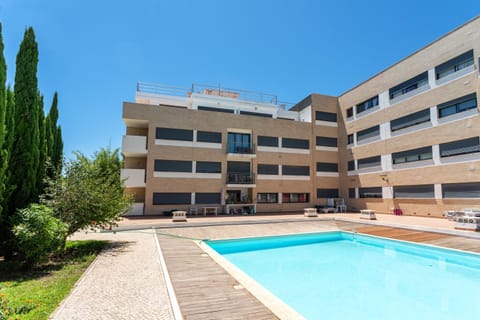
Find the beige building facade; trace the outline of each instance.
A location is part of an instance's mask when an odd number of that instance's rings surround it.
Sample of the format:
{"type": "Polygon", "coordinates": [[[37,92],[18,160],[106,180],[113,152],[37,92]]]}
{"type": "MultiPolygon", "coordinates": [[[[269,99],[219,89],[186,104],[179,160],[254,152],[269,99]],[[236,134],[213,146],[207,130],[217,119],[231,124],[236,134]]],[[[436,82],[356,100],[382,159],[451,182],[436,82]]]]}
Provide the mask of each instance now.
{"type": "Polygon", "coordinates": [[[476,18],[348,91],[338,97],[312,94],[290,108],[278,102],[275,95],[196,85],[188,89],[138,83],[135,103],[125,102],[123,106],[123,119],[127,128],[122,145],[125,164],[122,174],[126,191],[134,195],[135,202],[130,214],[153,215],[174,209],[217,211],[228,214],[297,211],[307,207],[333,205],[333,199],[343,198],[349,210],[372,209],[381,212],[391,212],[395,208],[408,215],[441,216],[444,210],[480,207],[480,117],[478,113],[480,38],[480,18],[476,18]]]}

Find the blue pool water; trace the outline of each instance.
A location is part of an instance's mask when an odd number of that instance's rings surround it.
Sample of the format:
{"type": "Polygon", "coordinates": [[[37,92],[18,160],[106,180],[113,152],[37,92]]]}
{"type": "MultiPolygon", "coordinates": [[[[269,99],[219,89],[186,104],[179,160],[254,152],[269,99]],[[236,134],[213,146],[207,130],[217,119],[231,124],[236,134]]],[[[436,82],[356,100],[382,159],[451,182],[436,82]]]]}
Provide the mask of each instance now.
{"type": "Polygon", "coordinates": [[[480,315],[480,255],[473,254],[342,232],[327,232],[314,234],[218,241],[208,241],[207,244],[307,319],[469,319],[478,319],[480,315]]]}

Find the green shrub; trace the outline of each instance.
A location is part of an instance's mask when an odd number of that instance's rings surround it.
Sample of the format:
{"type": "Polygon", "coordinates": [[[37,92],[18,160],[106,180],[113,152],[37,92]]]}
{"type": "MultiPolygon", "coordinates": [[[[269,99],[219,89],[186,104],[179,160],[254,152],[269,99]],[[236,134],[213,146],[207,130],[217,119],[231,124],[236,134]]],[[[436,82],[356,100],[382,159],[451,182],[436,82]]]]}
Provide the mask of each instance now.
{"type": "Polygon", "coordinates": [[[64,247],[67,233],[67,225],[58,219],[52,216],[52,210],[44,205],[33,204],[25,209],[18,210],[13,223],[14,246],[20,260],[29,266],[45,261],[51,253],[56,252],[64,247]]]}

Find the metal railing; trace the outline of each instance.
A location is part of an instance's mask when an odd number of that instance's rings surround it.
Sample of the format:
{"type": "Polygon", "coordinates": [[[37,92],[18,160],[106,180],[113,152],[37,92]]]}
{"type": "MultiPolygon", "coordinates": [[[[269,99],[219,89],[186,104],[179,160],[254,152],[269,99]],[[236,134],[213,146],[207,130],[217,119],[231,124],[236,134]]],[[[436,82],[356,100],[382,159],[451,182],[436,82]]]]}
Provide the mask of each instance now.
{"type": "Polygon", "coordinates": [[[220,85],[216,86],[207,85],[201,84],[192,84],[192,92],[200,94],[213,95],[230,98],[260,102],[262,103],[277,104],[277,97],[276,95],[253,91],[242,90],[230,88],[221,87],[220,85]]]}
{"type": "Polygon", "coordinates": [[[255,145],[253,144],[228,144],[227,147],[227,153],[244,154],[255,154],[255,145]]]}
{"type": "Polygon", "coordinates": [[[185,97],[189,97],[192,93],[206,95],[243,100],[260,102],[262,103],[277,104],[277,96],[275,95],[252,91],[242,90],[229,88],[225,88],[220,86],[214,86],[199,84],[192,84],[191,88],[186,88],[167,85],[157,84],[142,82],[137,82],[137,92],[185,97]]]}
{"type": "Polygon", "coordinates": [[[229,184],[254,184],[255,182],[255,178],[253,174],[247,173],[227,173],[227,179],[226,183],[229,184]]]}
{"type": "Polygon", "coordinates": [[[180,87],[165,85],[148,83],[142,82],[137,82],[137,92],[141,92],[155,94],[184,97],[190,96],[192,90],[185,88],[180,87]]]}

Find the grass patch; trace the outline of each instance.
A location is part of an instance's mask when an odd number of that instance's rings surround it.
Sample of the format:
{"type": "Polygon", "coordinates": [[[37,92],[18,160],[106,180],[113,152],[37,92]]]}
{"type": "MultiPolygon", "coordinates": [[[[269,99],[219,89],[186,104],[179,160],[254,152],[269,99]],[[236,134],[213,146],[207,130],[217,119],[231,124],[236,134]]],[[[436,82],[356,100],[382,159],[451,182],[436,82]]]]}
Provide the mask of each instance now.
{"type": "Polygon", "coordinates": [[[0,260],[0,320],[5,319],[36,319],[47,319],[59,304],[68,294],[75,283],[94,259],[99,252],[107,245],[107,241],[100,241],[89,240],[85,241],[67,241],[66,249],[64,253],[52,259],[47,263],[28,271],[20,271],[17,265],[0,260]],[[9,314],[2,317],[2,312],[9,314]]]}

